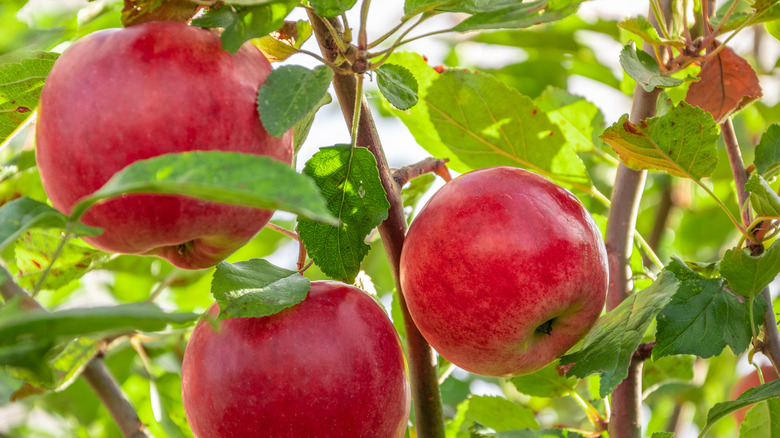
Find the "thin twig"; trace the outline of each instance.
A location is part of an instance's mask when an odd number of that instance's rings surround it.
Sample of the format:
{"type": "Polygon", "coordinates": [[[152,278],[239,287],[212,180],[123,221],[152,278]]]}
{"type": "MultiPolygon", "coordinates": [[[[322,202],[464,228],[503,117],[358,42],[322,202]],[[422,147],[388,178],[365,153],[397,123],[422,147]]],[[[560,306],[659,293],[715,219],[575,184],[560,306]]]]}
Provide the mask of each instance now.
{"type": "Polygon", "coordinates": [[[415,164],[403,167],[394,171],[393,174],[393,178],[399,188],[404,186],[409,181],[422,175],[429,173],[435,173],[441,176],[447,181],[451,180],[446,164],[450,160],[446,159],[438,159],[431,157],[429,157],[415,164]]]}

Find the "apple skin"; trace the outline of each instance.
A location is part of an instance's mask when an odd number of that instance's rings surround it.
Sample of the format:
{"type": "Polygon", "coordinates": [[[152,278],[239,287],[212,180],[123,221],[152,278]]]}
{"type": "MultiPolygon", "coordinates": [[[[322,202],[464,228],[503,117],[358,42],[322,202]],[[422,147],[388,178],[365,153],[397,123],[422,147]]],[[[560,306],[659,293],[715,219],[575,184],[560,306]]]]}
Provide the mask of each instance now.
{"type": "MultiPolygon", "coordinates": [[[[740,395],[747,390],[760,385],[761,384],[758,373],[755,369],[752,372],[740,378],[732,391],[731,400],[735,400],[740,395]]],[[[771,382],[777,380],[777,373],[772,365],[762,365],[761,368],[765,383],[771,382]]],[[[743,422],[747,413],[753,405],[752,405],[733,412],[732,414],[737,422],[738,425],[743,422]]]]}
{"type": "MultiPolygon", "coordinates": [[[[132,162],[164,154],[198,150],[221,150],[269,156],[281,162],[292,163],[292,132],[276,138],[267,133],[260,121],[256,107],[257,90],[273,68],[257,48],[247,43],[234,56],[221,49],[219,37],[211,31],[175,22],[151,22],[127,28],[97,31],[74,43],[57,60],[43,88],[36,133],[38,165],[45,189],[55,208],[68,215],[77,200],[96,191],[118,171],[132,162]]],[[[213,266],[250,240],[269,220],[274,212],[199,200],[183,196],[132,194],[106,201],[90,208],[82,218],[83,223],[105,229],[101,235],[84,239],[97,248],[112,252],[161,256],[180,268],[195,269],[213,266]]]]}
{"type": "Polygon", "coordinates": [[[424,337],[442,356],[463,369],[481,375],[502,377],[526,374],[539,370],[559,357],[580,340],[596,321],[604,305],[608,283],[607,255],[601,234],[586,209],[570,192],[531,172],[511,167],[496,167],[470,172],[450,181],[433,196],[411,224],[402,250],[400,272],[402,288],[411,316],[424,337]]]}
{"type": "MultiPolygon", "coordinates": [[[[218,332],[205,319],[198,323],[186,348],[182,370],[182,394],[187,419],[196,437],[207,438],[245,437],[291,438],[310,437],[398,438],[404,436],[410,408],[410,394],[402,348],[396,331],[382,309],[363,291],[339,282],[313,281],[308,297],[300,303],[273,315],[256,318],[236,318],[221,320],[218,332]]],[[[219,312],[216,304],[207,311],[215,318],[219,312]]]]}

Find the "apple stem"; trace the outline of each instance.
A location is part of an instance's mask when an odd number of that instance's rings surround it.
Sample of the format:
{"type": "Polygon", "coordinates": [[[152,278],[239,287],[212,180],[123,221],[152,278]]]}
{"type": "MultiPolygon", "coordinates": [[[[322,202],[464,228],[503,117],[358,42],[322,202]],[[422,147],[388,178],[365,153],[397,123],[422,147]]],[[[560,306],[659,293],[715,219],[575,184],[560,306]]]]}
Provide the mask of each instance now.
{"type": "MultiPolygon", "coordinates": [[[[134,408],[123,393],[121,388],[112,375],[103,361],[101,356],[96,356],[85,367],[81,375],[90,386],[106,407],[125,438],[141,438],[150,437],[146,428],[139,418],[134,408]]],[[[0,294],[6,302],[19,296],[21,300],[21,308],[28,311],[45,311],[47,310],[31,297],[27,292],[12,281],[12,276],[4,267],[0,265],[0,278],[5,279],[0,286],[0,294]]]]}
{"type": "Polygon", "coordinates": [[[442,177],[447,183],[452,179],[446,166],[448,159],[438,159],[431,157],[429,157],[417,163],[397,169],[393,174],[393,178],[400,189],[402,187],[408,182],[413,179],[428,173],[434,173],[442,177]]]}
{"type": "MultiPolygon", "coordinates": [[[[357,143],[368,148],[376,159],[378,172],[390,206],[387,219],[378,227],[388,259],[396,288],[398,301],[402,312],[405,327],[416,431],[419,438],[444,438],[445,432],[441,400],[438,383],[438,373],[435,352],[421,335],[410,316],[403,294],[399,276],[400,256],[407,225],[399,190],[392,176],[366,98],[360,99],[361,111],[357,133],[357,143]]],[[[333,83],[347,126],[351,128],[357,87],[357,78],[353,75],[334,75],[333,83]]],[[[335,59],[338,55],[337,46],[332,40],[331,30],[341,26],[337,19],[323,19],[307,9],[314,32],[325,59],[335,59]]]]}

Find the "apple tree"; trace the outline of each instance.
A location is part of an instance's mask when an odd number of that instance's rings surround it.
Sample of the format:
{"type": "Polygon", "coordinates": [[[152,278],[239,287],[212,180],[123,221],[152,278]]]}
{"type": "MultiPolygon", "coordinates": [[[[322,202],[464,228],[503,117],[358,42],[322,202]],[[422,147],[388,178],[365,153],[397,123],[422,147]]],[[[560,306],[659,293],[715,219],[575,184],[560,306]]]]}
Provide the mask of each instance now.
{"type": "Polygon", "coordinates": [[[7,0],[0,10],[0,437],[364,436],[369,437],[765,437],[780,434],[780,335],[774,306],[780,257],[775,239],[780,223],[780,106],[776,68],[780,45],[779,0],[650,0],[646,2],[563,0],[222,0],[7,0]],[[559,346],[557,334],[576,326],[576,334],[559,346]],[[493,367],[522,358],[523,366],[493,367]],[[569,309],[568,295],[582,299],[569,309]]]}

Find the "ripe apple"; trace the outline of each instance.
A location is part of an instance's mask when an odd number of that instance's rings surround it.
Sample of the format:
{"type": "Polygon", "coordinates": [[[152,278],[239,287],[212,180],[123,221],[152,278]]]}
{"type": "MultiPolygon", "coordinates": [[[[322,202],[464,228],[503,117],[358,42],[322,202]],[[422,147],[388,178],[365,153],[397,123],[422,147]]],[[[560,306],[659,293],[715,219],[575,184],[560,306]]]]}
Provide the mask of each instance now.
{"type": "MultiPolygon", "coordinates": [[[[37,161],[44,187],[55,208],[67,214],[78,200],[96,191],[118,171],[132,162],[164,154],[197,150],[222,150],[269,156],[289,164],[292,158],[292,135],[290,131],[281,138],[272,137],[263,127],[256,108],[257,90],[271,71],[270,64],[257,48],[247,43],[234,56],[221,49],[219,37],[211,31],[175,22],[150,22],[127,28],[98,31],[83,38],[67,49],[56,62],[43,88],[37,127],[37,161]]],[[[160,256],[180,267],[194,269],[212,266],[246,243],[267,223],[273,212],[200,200],[181,196],[135,194],[109,200],[90,208],[82,218],[83,223],[105,229],[104,234],[84,240],[105,251],[160,256]]]]}
{"type": "Polygon", "coordinates": [[[435,194],[412,222],[402,250],[400,269],[402,287],[411,316],[425,338],[442,356],[463,369],[486,376],[511,376],[530,373],[542,368],[563,354],[584,336],[598,317],[604,305],[608,281],[606,250],[599,231],[586,209],[570,192],[531,172],[511,167],[497,167],[470,172],[452,180],[435,194]]]}
{"type": "MultiPolygon", "coordinates": [[[[207,438],[243,437],[311,437],[398,438],[404,435],[410,409],[410,392],[401,345],[394,327],[382,309],[363,291],[339,282],[318,281],[312,283],[308,297],[300,303],[273,315],[255,318],[235,318],[220,320],[218,332],[205,319],[198,323],[187,345],[182,366],[182,394],[187,419],[196,437],[207,438]]],[[[213,317],[218,314],[218,307],[214,304],[208,311],[213,317]]]]}
{"type": "MultiPolygon", "coordinates": [[[[743,376],[737,383],[733,389],[731,399],[734,400],[741,394],[749,389],[761,385],[757,370],[753,370],[750,374],[743,376]]],[[[761,368],[762,373],[765,383],[771,382],[778,379],[776,371],[772,365],[763,365],[761,368]]],[[[737,410],[732,413],[736,420],[737,424],[741,424],[744,420],[747,413],[752,406],[750,406],[737,410]]]]}

